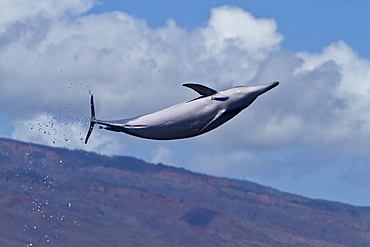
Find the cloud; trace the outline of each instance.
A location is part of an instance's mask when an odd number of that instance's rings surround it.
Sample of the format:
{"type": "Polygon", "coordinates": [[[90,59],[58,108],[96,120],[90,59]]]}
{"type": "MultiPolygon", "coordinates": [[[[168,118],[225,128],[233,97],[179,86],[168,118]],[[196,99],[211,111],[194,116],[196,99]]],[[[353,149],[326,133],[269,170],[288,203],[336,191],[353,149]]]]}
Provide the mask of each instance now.
{"type": "MultiPolygon", "coordinates": [[[[23,121],[15,121],[14,126],[15,130],[12,135],[11,138],[33,143],[37,143],[47,145],[58,147],[91,151],[103,153],[109,155],[113,155],[122,151],[123,147],[119,144],[118,140],[108,136],[104,136],[101,142],[90,143],[92,144],[87,146],[84,143],[86,132],[84,125],[89,124],[84,120],[78,120],[74,121],[70,119],[60,119],[60,116],[55,116],[48,114],[40,114],[29,120],[27,122],[23,121]]],[[[102,138],[102,133],[98,132],[94,134],[96,138],[102,138]]]]}
{"type": "Polygon", "coordinates": [[[266,158],[258,156],[255,152],[239,149],[240,150],[229,150],[223,154],[221,156],[219,152],[210,152],[198,153],[189,160],[188,167],[193,170],[196,170],[200,172],[217,176],[222,177],[231,177],[240,179],[244,178],[246,174],[250,175],[263,174],[266,176],[276,175],[277,170],[276,163],[266,158]]]}
{"type": "Polygon", "coordinates": [[[131,155],[154,162],[171,163],[202,172],[223,176],[240,177],[256,174],[269,176],[287,168],[303,169],[310,160],[301,157],[318,157],[314,162],[321,161],[327,166],[337,161],[328,157],[352,156],[356,158],[369,158],[370,134],[370,116],[368,112],[370,104],[370,62],[357,54],[343,41],[334,42],[318,53],[301,52],[297,53],[281,50],[283,35],[279,33],[277,23],[272,19],[257,18],[240,8],[225,6],[212,9],[210,19],[204,26],[188,31],[178,26],[174,20],[168,20],[165,26],[154,29],[148,26],[145,21],[119,11],[94,15],[85,14],[94,1],[71,0],[52,5],[47,1],[40,0],[31,2],[18,0],[1,3],[1,9],[6,10],[0,19],[0,61],[1,111],[12,123],[14,130],[11,136],[17,139],[71,148],[85,149],[106,154],[131,155]],[[223,126],[205,135],[188,140],[164,142],[149,141],[96,129],[88,145],[83,145],[81,140],[87,132],[89,112],[89,89],[95,94],[97,117],[101,119],[118,119],[145,114],[197,96],[194,92],[180,86],[183,82],[196,81],[219,90],[238,85],[256,85],[277,80],[281,82],[279,86],[261,97],[246,110],[223,126]],[[309,151],[296,153],[296,149],[309,151]],[[284,168],[277,167],[284,164],[284,168]]]}
{"type": "Polygon", "coordinates": [[[212,56],[224,52],[227,47],[233,46],[246,51],[256,59],[264,59],[269,52],[273,50],[278,49],[283,38],[282,35],[277,32],[277,23],[272,19],[258,19],[249,13],[240,8],[225,6],[212,9],[210,21],[209,19],[207,27],[201,30],[205,39],[204,44],[212,56]]]}
{"type": "MultiPolygon", "coordinates": [[[[39,23],[40,20],[47,21],[58,21],[60,18],[79,15],[86,12],[90,8],[93,6],[94,2],[93,0],[68,0],[57,2],[51,2],[47,0],[28,1],[20,0],[15,0],[10,2],[6,1],[2,1],[0,4],[0,8],[5,10],[0,19],[0,30],[2,31],[8,28],[12,28],[11,24],[17,23],[22,24],[17,28],[22,27],[32,27],[33,24],[39,23]]],[[[21,28],[13,31],[22,31],[25,29],[21,28]]],[[[37,30],[38,32],[41,30],[37,30]]]]}
{"type": "MultiPolygon", "coordinates": [[[[369,137],[369,131],[370,115],[367,113],[370,106],[370,85],[367,81],[370,75],[370,62],[364,58],[360,58],[345,42],[340,41],[325,48],[321,54],[316,54],[300,53],[296,55],[304,60],[304,62],[301,67],[297,69],[296,74],[309,74],[319,70],[329,64],[334,64],[337,68],[336,80],[325,90],[324,99],[319,101],[318,107],[324,108],[323,112],[329,115],[325,118],[320,116],[321,121],[317,123],[325,126],[325,144],[336,145],[343,148],[341,151],[349,150],[364,155],[368,155],[369,137]]],[[[318,136],[316,140],[323,139],[318,136]]],[[[329,75],[330,71],[324,74],[329,75]]]]}
{"type": "Polygon", "coordinates": [[[180,165],[179,162],[176,152],[167,147],[162,145],[158,145],[156,148],[150,151],[150,155],[151,157],[150,162],[155,163],[153,164],[160,163],[175,165],[180,165]]]}

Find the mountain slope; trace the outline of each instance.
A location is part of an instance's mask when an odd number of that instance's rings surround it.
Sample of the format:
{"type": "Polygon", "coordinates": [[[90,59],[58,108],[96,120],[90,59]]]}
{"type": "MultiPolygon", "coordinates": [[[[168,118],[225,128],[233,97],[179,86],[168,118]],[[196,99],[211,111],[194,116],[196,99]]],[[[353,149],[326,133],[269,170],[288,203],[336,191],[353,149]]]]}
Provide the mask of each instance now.
{"type": "Polygon", "coordinates": [[[269,188],[245,181],[217,178],[159,164],[155,165],[130,157],[109,157],[83,151],[74,151],[0,139],[0,231],[0,246],[370,246],[370,208],[364,208],[320,200],[313,200],[285,193],[269,188]]]}

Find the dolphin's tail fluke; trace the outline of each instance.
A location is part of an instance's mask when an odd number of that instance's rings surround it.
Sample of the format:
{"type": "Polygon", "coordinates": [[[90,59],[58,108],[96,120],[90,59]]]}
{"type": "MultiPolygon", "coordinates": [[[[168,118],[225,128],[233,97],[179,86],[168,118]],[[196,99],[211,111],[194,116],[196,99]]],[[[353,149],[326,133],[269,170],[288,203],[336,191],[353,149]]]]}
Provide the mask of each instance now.
{"type": "Polygon", "coordinates": [[[93,95],[91,95],[91,99],[90,103],[91,109],[91,115],[90,126],[85,140],[85,144],[87,144],[89,138],[93,130],[94,126],[97,122],[95,116],[95,111],[94,106],[93,95]]]}

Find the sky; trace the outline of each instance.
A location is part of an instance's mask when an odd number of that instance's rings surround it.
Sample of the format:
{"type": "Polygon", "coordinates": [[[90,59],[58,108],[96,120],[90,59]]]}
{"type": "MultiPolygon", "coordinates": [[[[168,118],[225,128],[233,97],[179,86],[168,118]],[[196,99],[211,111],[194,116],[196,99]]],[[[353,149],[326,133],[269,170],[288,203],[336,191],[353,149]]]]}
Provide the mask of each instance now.
{"type": "Polygon", "coordinates": [[[215,176],[248,180],[283,191],[317,199],[323,199],[363,206],[370,205],[370,71],[370,17],[367,13],[370,1],[279,1],[266,1],[229,0],[201,1],[139,0],[115,1],[69,0],[52,2],[48,0],[15,0],[0,2],[0,76],[0,137],[72,149],[81,149],[107,155],[123,155],[132,156],[154,163],[162,163],[215,176]],[[198,96],[195,92],[180,85],[186,82],[197,82],[218,90],[239,86],[252,86],[268,83],[280,80],[280,85],[257,99],[252,105],[226,124],[204,135],[184,140],[166,141],[153,141],[118,133],[95,129],[87,145],[83,144],[89,123],[89,93],[94,93],[97,118],[109,120],[127,118],[149,113],[198,96]]]}

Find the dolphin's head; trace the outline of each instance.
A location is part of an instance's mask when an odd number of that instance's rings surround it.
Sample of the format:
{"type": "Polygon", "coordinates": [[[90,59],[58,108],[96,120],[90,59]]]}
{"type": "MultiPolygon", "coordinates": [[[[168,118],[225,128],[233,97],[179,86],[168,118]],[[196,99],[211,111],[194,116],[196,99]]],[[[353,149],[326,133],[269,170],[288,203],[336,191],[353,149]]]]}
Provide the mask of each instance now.
{"type": "Polygon", "coordinates": [[[229,96],[230,97],[229,102],[230,106],[228,106],[232,109],[243,109],[249,106],[257,97],[279,85],[279,82],[274,82],[272,83],[258,86],[246,87],[243,86],[230,89],[223,92],[224,94],[229,96]]]}

